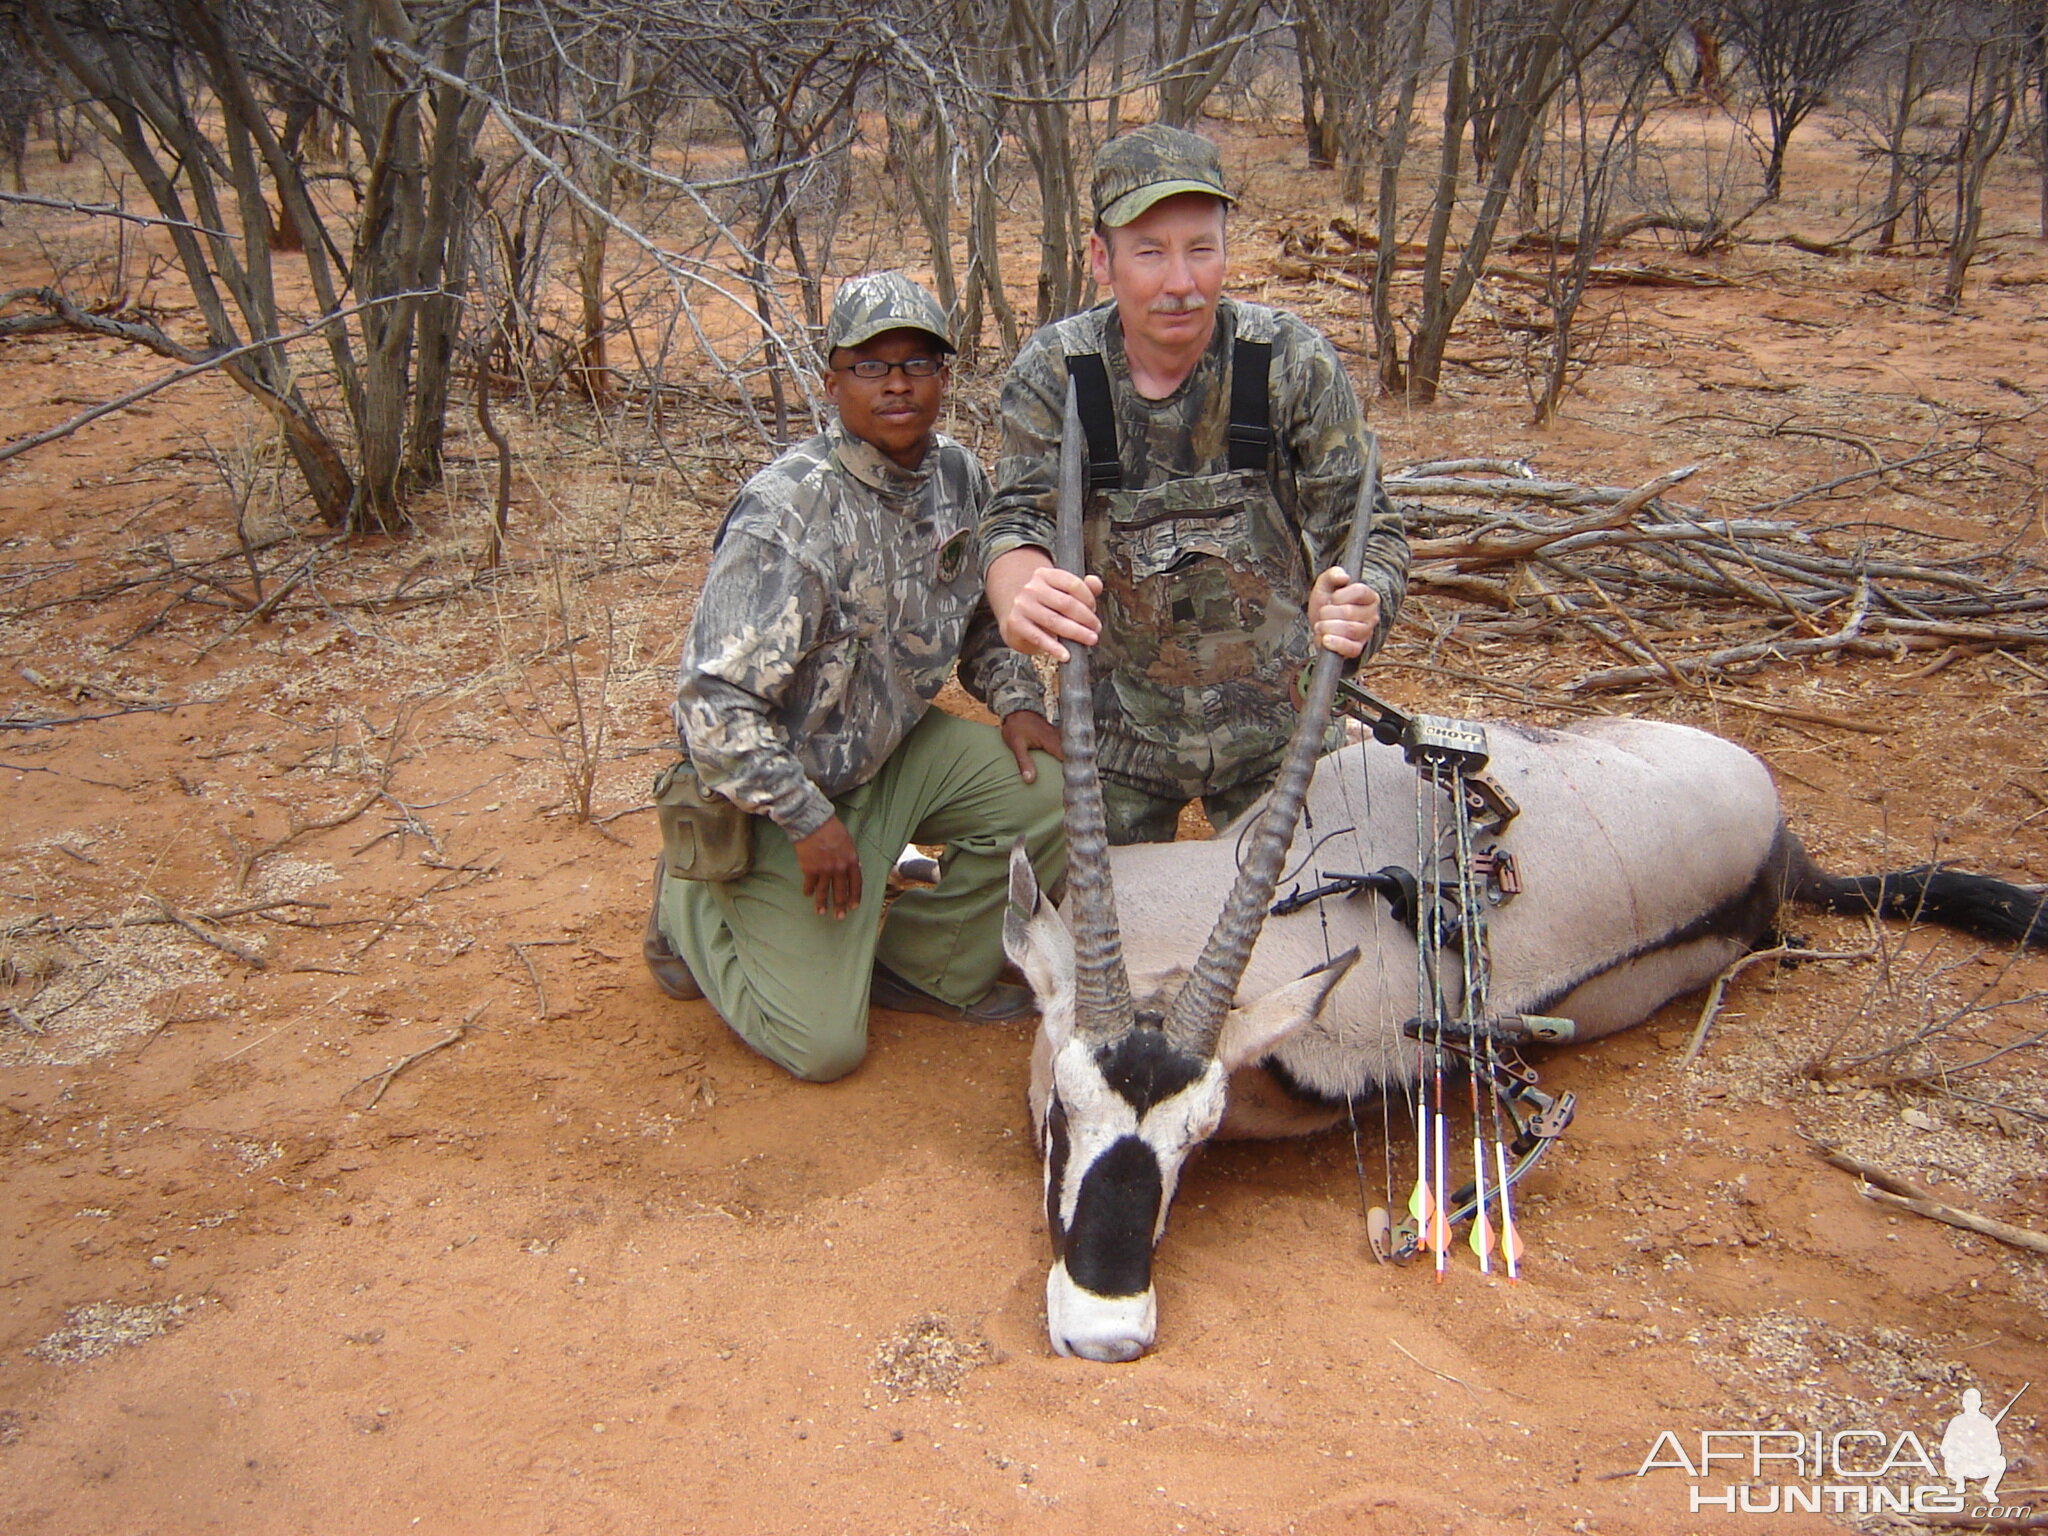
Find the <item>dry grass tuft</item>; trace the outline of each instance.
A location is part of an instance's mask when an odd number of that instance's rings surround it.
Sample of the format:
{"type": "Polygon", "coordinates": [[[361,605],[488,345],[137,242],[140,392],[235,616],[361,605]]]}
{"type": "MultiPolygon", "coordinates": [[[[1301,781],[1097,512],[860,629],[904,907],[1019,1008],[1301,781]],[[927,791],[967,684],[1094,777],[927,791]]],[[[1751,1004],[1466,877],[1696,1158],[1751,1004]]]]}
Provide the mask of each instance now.
{"type": "Polygon", "coordinates": [[[964,1338],[944,1316],[932,1315],[914,1320],[878,1348],[873,1364],[874,1378],[894,1401],[928,1391],[951,1396],[970,1371],[990,1361],[994,1352],[985,1337],[964,1338]]]}
{"type": "Polygon", "coordinates": [[[47,941],[15,934],[0,934],[0,987],[35,986],[49,982],[68,967],[69,961],[57,946],[47,941]]]}
{"type": "Polygon", "coordinates": [[[127,1306],[111,1301],[94,1302],[68,1310],[65,1324],[28,1349],[29,1355],[52,1364],[75,1363],[103,1356],[120,1347],[137,1345],[175,1329],[204,1303],[179,1297],[163,1302],[127,1306]]]}

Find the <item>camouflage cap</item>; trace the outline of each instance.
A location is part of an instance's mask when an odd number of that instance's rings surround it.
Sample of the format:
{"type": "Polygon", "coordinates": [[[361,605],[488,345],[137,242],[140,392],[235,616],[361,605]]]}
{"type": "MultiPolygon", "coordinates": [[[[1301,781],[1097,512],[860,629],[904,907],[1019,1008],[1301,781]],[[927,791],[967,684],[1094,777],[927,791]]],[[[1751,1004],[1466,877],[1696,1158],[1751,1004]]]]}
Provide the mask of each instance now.
{"type": "Polygon", "coordinates": [[[890,330],[905,328],[923,331],[933,336],[948,353],[954,351],[951,320],[929,291],[899,271],[864,274],[846,282],[838,291],[824,338],[827,357],[833,349],[858,346],[890,330]]]}
{"type": "Polygon", "coordinates": [[[1236,199],[1225,189],[1219,151],[1214,143],[1199,135],[1162,124],[1152,124],[1129,131],[1103,144],[1094,157],[1092,191],[1096,219],[1108,228],[1127,225],[1164,198],[1183,193],[1204,193],[1231,205],[1236,199]]]}

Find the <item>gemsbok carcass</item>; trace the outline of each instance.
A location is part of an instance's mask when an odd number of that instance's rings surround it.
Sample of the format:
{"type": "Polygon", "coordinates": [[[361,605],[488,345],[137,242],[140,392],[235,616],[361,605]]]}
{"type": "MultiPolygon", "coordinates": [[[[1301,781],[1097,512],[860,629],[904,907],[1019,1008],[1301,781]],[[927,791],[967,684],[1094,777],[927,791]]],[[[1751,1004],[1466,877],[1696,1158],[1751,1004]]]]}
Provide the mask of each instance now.
{"type": "MultiPolygon", "coordinates": [[[[1641,1021],[1669,999],[1704,985],[1754,945],[1787,899],[1855,912],[1915,915],[2004,940],[2048,944],[2048,915],[2039,892],[1938,867],[1840,880],[1819,872],[1787,827],[1765,765],[1733,743],[1678,724],[1612,718],[1561,731],[1491,725],[1477,780],[1440,772],[1444,754],[1407,754],[1369,740],[1315,762],[1337,682],[1335,656],[1320,656],[1301,725],[1268,801],[1213,840],[1108,849],[1095,767],[1084,647],[1072,646],[1060,680],[1070,851],[1065,917],[1040,895],[1027,860],[1014,857],[1004,943],[1042,1005],[1030,1083],[1053,1258],[1047,1284],[1047,1326],[1056,1351],[1112,1363],[1142,1356],[1157,1337],[1151,1259],[1186,1158],[1211,1135],[1284,1136],[1340,1124],[1361,1098],[1400,1092],[1417,1108],[1419,1176],[1434,1161],[1436,1190],[1418,1189],[1423,1242],[1443,1258],[1446,1210],[1441,1076],[1447,1053],[1467,1063],[1475,1128],[1483,1117],[1477,1082],[1514,1087],[1520,1066],[1491,1021],[1523,1020],[1526,1038],[1592,1040],[1641,1021]],[[1285,871],[1298,883],[1326,880],[1322,898],[1267,911],[1285,871]],[[1437,1072],[1434,1146],[1425,1076],[1437,1072]],[[1484,885],[1452,891],[1451,869],[1484,885]],[[1223,911],[1205,939],[1199,913],[1223,911]],[[1412,849],[1417,870],[1390,867],[1412,849]],[[1474,816],[1491,840],[1473,845],[1474,816]]],[[[1476,1149],[1460,1215],[1511,1222],[1502,1186],[1512,1182],[1501,1135],[1492,1157],[1476,1149]]],[[[1063,458],[1062,522],[1078,524],[1078,473],[1063,458]]],[[[1078,569],[1077,540],[1062,529],[1060,556],[1078,569]]],[[[1519,1137],[1517,1155],[1555,1128],[1519,1137]]]]}

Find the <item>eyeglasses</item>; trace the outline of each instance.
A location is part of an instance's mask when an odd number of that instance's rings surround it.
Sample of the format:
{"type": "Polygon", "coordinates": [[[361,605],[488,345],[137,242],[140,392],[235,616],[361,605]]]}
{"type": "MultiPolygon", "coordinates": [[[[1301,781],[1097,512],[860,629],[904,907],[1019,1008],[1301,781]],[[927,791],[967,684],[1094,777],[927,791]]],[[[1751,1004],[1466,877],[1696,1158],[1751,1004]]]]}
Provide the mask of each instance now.
{"type": "Polygon", "coordinates": [[[927,378],[937,375],[945,365],[942,359],[928,356],[915,356],[897,363],[875,358],[868,358],[838,367],[835,371],[845,372],[867,380],[879,380],[885,378],[893,371],[900,368],[905,375],[912,378],[927,378]]]}

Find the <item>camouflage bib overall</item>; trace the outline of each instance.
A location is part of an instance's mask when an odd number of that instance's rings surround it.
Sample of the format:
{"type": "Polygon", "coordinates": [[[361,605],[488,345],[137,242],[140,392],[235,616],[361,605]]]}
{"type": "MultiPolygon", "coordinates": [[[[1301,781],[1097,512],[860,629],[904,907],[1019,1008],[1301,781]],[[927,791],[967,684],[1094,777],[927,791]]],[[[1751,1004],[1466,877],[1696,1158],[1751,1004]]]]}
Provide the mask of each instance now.
{"type": "Polygon", "coordinates": [[[1099,765],[1104,776],[1160,798],[1186,800],[1223,792],[1272,771],[1295,723],[1292,685],[1310,656],[1305,604],[1309,581],[1305,549],[1276,497],[1267,466],[1273,442],[1266,408],[1271,345],[1238,338],[1233,349],[1228,469],[1136,491],[1124,489],[1106,376],[1099,353],[1069,354],[1091,461],[1086,523],[1087,568],[1103,578],[1103,631],[1094,679],[1099,765]]]}

